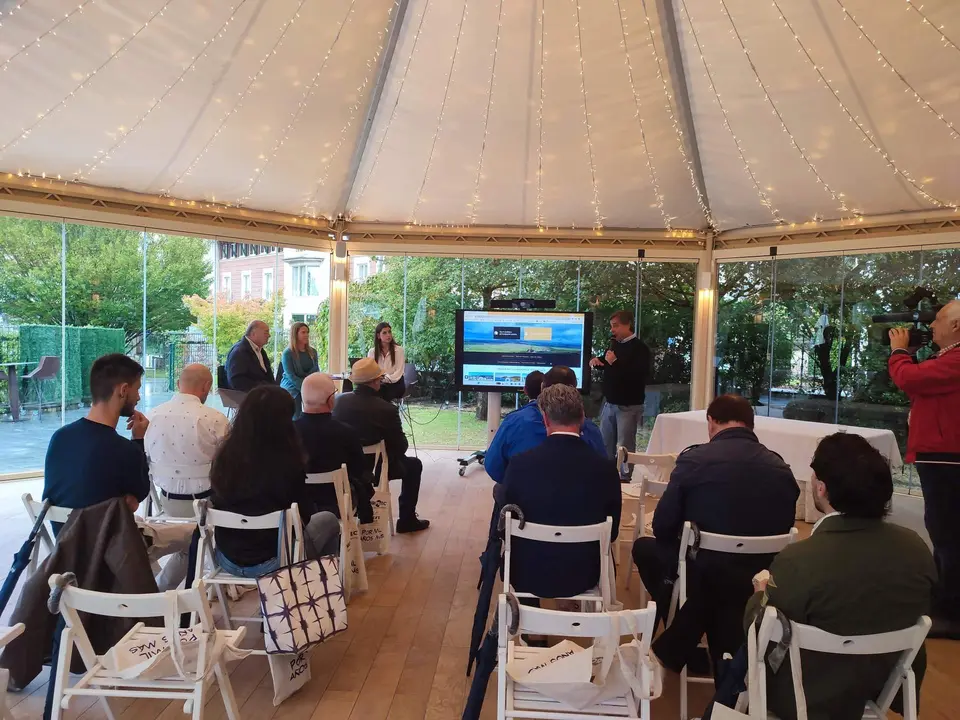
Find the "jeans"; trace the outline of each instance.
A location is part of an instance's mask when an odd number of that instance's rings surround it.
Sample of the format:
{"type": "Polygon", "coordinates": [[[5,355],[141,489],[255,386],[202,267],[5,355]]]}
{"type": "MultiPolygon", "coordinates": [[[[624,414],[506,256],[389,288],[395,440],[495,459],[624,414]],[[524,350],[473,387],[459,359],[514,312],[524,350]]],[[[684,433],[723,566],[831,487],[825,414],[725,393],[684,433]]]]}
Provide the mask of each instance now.
{"type": "MultiPolygon", "coordinates": [[[[616,405],[605,401],[602,409],[600,421],[600,429],[608,457],[612,460],[616,459],[617,447],[622,446],[630,452],[636,452],[636,439],[638,428],[643,420],[644,405],[616,405]]],[[[619,468],[621,479],[629,479],[632,475],[633,465],[626,465],[619,468]]]]}
{"type": "Polygon", "coordinates": [[[947,620],[960,621],[960,527],[956,516],[960,506],[960,465],[933,463],[917,463],[916,467],[924,497],[924,522],[933,546],[933,553],[938,575],[938,582],[934,589],[932,613],[935,617],[947,620]]]}
{"type": "MultiPolygon", "coordinates": [[[[304,529],[304,552],[307,560],[314,560],[326,555],[339,555],[340,531],[340,523],[336,516],[330,512],[324,511],[313,514],[304,529]]],[[[280,568],[279,556],[254,566],[241,566],[236,564],[224,555],[217,549],[216,558],[218,564],[229,573],[243,578],[256,578],[280,568]]]]}

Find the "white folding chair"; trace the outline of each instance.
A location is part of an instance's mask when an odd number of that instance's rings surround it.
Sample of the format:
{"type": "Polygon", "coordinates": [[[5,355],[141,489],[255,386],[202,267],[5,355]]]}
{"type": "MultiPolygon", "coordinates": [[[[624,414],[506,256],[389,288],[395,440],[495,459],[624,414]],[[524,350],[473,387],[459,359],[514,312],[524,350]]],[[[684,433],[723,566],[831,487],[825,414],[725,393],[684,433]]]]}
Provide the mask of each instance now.
{"type": "MultiPolygon", "coordinates": [[[[5,668],[0,668],[0,719],[5,720],[13,720],[6,701],[7,688],[9,676],[9,670],[5,668]]],[[[25,627],[23,623],[18,623],[12,626],[0,626],[0,649],[4,648],[8,644],[14,639],[20,636],[24,631],[25,627]]]]}
{"type": "MultiPolygon", "coordinates": [[[[931,627],[931,619],[922,615],[914,626],[900,630],[879,634],[855,636],[834,635],[812,626],[791,622],[791,669],[793,673],[794,693],[798,708],[805,708],[800,650],[838,655],[882,655],[900,653],[898,658],[878,698],[865,704],[863,719],[880,720],[887,718],[889,708],[899,691],[903,689],[903,720],[917,720],[917,698],[916,683],[912,665],[931,627]]],[[[749,714],[750,718],[777,719],[767,711],[765,651],[769,643],[780,643],[784,629],[777,617],[777,609],[767,606],[759,630],[752,626],[748,635],[748,680],[749,714]]]]}
{"type": "MultiPolygon", "coordinates": [[[[531,598],[538,597],[530,593],[515,591],[512,586],[512,572],[511,564],[512,540],[516,538],[537,542],[562,544],[599,542],[600,564],[600,579],[597,587],[581,594],[561,599],[574,600],[595,604],[597,612],[611,609],[615,596],[611,574],[611,548],[612,518],[608,517],[603,523],[581,526],[555,526],[524,522],[522,529],[520,520],[514,518],[508,509],[504,514],[504,525],[505,529],[504,550],[503,586],[506,592],[512,592],[516,597],[531,598]]],[[[556,568],[556,572],[563,572],[562,568],[556,568]]]]}
{"type": "Polygon", "coordinates": [[[345,574],[347,532],[344,512],[345,498],[349,491],[349,478],[347,467],[344,463],[339,469],[324,473],[307,473],[306,478],[306,485],[323,485],[328,484],[333,486],[337,499],[337,505],[341,516],[340,528],[339,572],[341,579],[341,587],[343,587],[345,574]]]}
{"type": "MultiPolygon", "coordinates": [[[[72,510],[71,508],[65,508],[51,505],[48,509],[38,535],[39,542],[35,544],[28,568],[28,573],[33,574],[39,562],[41,544],[48,555],[52,553],[56,542],[53,530],[52,523],[65,524],[72,510]]],[[[21,498],[32,525],[35,524],[43,508],[43,501],[34,500],[30,493],[24,493],[21,498]]]]}
{"type": "Polygon", "coordinates": [[[390,534],[395,536],[395,522],[392,499],[390,488],[388,455],[387,455],[385,442],[382,441],[376,444],[362,447],[364,454],[373,457],[373,470],[375,474],[379,463],[380,471],[376,491],[385,494],[387,499],[388,505],[390,534]]]}
{"type": "MultiPolygon", "coordinates": [[[[214,588],[223,611],[224,621],[228,629],[233,629],[233,621],[262,623],[263,617],[231,617],[223,590],[224,586],[243,586],[255,588],[257,584],[256,578],[246,578],[228,573],[218,563],[216,557],[216,527],[242,531],[253,530],[278,530],[282,511],[277,511],[259,516],[249,516],[208,508],[205,500],[196,500],[194,504],[200,536],[196,561],[195,577],[214,588]]],[[[286,533],[291,533],[294,540],[294,558],[287,558],[287,547],[281,547],[280,565],[290,562],[297,562],[303,559],[302,527],[298,506],[294,503],[287,512],[286,533]]],[[[254,651],[260,655],[266,651],[254,651]]]]}
{"type": "MultiPolygon", "coordinates": [[[[646,497],[662,497],[676,463],[677,454],[649,454],[628,452],[622,445],[618,449],[617,463],[620,468],[624,463],[632,465],[634,474],[639,469],[640,480],[621,485],[622,498],[624,502],[637,502],[637,511],[625,522],[621,521],[617,557],[621,571],[626,570],[625,587],[629,589],[633,566],[629,553],[639,536],[646,534],[646,530],[652,519],[652,513],[646,512],[646,497]],[[624,539],[630,537],[626,564],[622,556],[624,539]]],[[[646,588],[641,591],[641,603],[646,601],[646,588]]]]}
{"type": "MultiPolygon", "coordinates": [[[[203,716],[206,689],[214,677],[194,679],[177,676],[159,679],[124,679],[104,666],[103,658],[97,656],[84,627],[80,613],[117,618],[145,618],[164,617],[169,613],[171,600],[168,593],[130,594],[114,594],[90,591],[67,585],[62,588],[58,607],[65,621],[59,652],[59,661],[55,679],[51,718],[57,720],[75,697],[98,697],[108,718],[114,717],[107,698],[114,697],[163,699],[184,702],[184,711],[197,720],[203,716]],[[68,687],[71,660],[76,646],[87,671],[72,687],[68,687]]],[[[198,581],[192,589],[175,591],[176,611],[197,614],[202,632],[222,634],[226,646],[236,648],[243,637],[245,630],[216,630],[202,581],[198,581]]],[[[239,720],[240,715],[223,655],[213,665],[228,719],[239,720]]],[[[143,622],[138,622],[120,642],[141,641],[145,644],[156,641],[167,633],[165,627],[145,627],[143,622]]],[[[205,645],[201,643],[197,666],[204,666],[207,660],[205,645]]],[[[49,581],[52,589],[62,584],[62,575],[52,575],[49,581]]]]}
{"type": "MultiPolygon", "coordinates": [[[[699,551],[708,551],[731,554],[776,554],[797,540],[798,530],[792,527],[789,533],[775,536],[761,536],[757,537],[724,535],[699,531],[699,551]]],[[[687,601],[687,552],[696,544],[696,535],[691,522],[686,521],[683,528],[679,553],[678,578],[675,584],[667,624],[672,623],[677,611],[687,601]]],[[[688,683],[712,684],[715,680],[710,677],[689,677],[685,666],[680,674],[680,720],[688,720],[688,683]]]]}
{"type": "Polygon", "coordinates": [[[516,684],[506,672],[507,663],[532,657],[538,650],[520,644],[510,637],[510,631],[551,636],[606,639],[614,629],[613,624],[618,621],[621,632],[626,632],[629,625],[638,632],[642,657],[647,657],[654,631],[656,612],[655,603],[650,603],[646,609],[616,612],[586,613],[551,611],[519,605],[511,610],[505,594],[500,594],[498,605],[498,653],[497,676],[498,680],[497,711],[498,720],[507,720],[511,718],[545,718],[555,720],[583,720],[614,717],[639,718],[647,720],[651,717],[650,702],[654,694],[654,675],[650,666],[643,666],[637,674],[645,691],[639,696],[631,689],[622,695],[579,710],[559,701],[551,699],[530,688],[516,684]],[[514,610],[519,610],[519,618],[513,617],[514,610]]]}

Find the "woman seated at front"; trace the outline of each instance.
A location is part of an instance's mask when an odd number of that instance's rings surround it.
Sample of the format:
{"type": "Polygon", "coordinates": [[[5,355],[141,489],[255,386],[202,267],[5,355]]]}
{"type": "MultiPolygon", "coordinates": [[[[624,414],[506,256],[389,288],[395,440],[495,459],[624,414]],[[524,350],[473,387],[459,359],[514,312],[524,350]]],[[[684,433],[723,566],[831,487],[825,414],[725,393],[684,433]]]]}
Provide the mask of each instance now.
{"type": "Polygon", "coordinates": [[[291,326],[289,346],[282,353],[281,361],[283,373],[280,382],[280,386],[289,392],[293,398],[295,403],[294,419],[299,418],[302,413],[301,389],[303,381],[308,375],[319,371],[317,351],[310,344],[310,328],[305,322],[296,322],[291,326]]]}
{"type": "MultiPolygon", "coordinates": [[[[262,385],[251,390],[243,400],[228,434],[218,449],[211,466],[212,505],[215,509],[251,516],[263,515],[289,508],[295,501],[298,505],[304,532],[304,550],[308,560],[339,553],[339,523],[335,515],[329,512],[312,513],[312,506],[306,494],[304,453],[293,424],[294,400],[288,392],[275,385],[262,385]]],[[[279,568],[278,530],[242,530],[217,527],[215,533],[217,562],[226,572],[243,577],[257,577],[279,568]]]]}
{"type": "Polygon", "coordinates": [[[404,378],[405,360],[404,348],[395,342],[390,324],[385,322],[380,322],[375,329],[373,345],[367,356],[376,360],[384,374],[381,383],[380,396],[389,401],[398,400],[404,396],[406,391],[404,378]]]}

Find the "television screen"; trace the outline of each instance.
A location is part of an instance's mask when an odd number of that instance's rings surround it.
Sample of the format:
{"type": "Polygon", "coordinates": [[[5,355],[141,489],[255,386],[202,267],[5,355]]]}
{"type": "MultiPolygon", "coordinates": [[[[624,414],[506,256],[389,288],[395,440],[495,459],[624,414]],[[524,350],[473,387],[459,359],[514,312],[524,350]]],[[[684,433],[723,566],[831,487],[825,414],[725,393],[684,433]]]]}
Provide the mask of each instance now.
{"type": "Polygon", "coordinates": [[[456,328],[456,376],[459,389],[512,391],[522,389],[527,375],[536,370],[544,372],[557,365],[569,366],[577,376],[578,388],[583,391],[589,390],[590,375],[588,365],[590,358],[590,340],[592,332],[592,312],[523,311],[513,310],[458,310],[456,328]]]}

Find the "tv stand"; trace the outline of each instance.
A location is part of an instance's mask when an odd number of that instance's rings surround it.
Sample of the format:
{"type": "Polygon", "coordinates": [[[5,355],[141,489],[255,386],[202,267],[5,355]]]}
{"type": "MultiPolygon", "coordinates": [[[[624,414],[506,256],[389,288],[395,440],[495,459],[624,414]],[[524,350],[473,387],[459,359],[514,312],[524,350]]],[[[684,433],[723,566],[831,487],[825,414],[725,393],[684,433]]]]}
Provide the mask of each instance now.
{"type": "MultiPolygon", "coordinates": [[[[487,448],[490,445],[496,433],[500,423],[501,409],[501,391],[487,393],[487,448]]],[[[471,464],[476,463],[482,466],[484,463],[486,450],[478,450],[465,457],[457,459],[460,465],[459,472],[459,476],[464,477],[467,469],[471,464]]]]}

